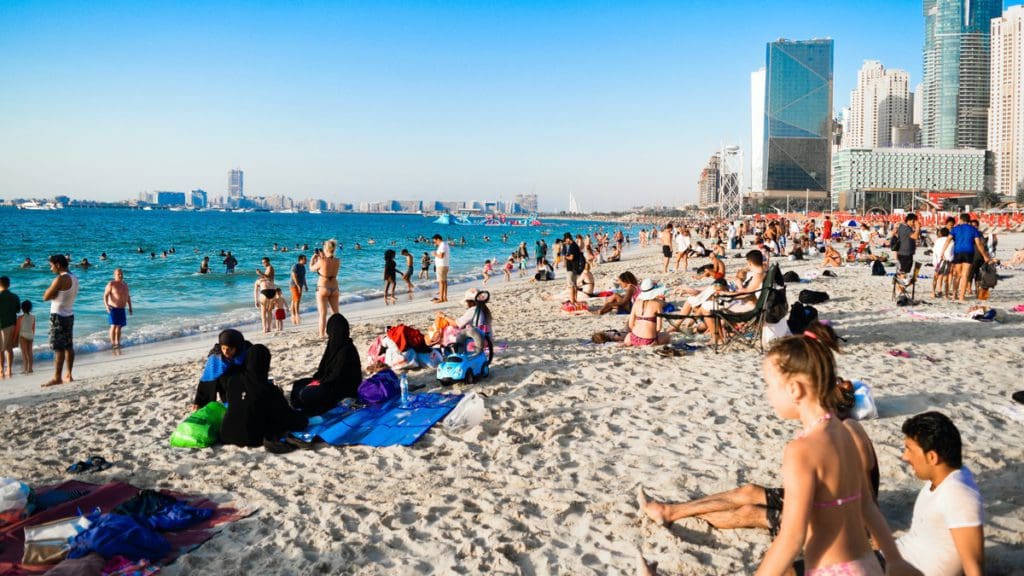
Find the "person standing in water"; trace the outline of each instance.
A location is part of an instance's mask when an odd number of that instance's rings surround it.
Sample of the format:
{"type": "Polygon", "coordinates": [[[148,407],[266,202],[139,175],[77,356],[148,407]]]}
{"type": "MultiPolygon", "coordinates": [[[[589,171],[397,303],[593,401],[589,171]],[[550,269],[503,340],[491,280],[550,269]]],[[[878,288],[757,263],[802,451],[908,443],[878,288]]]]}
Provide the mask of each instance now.
{"type": "Polygon", "coordinates": [[[414,267],[414,258],[408,249],[403,248],[400,254],[404,257],[406,266],[405,272],[402,274],[403,278],[407,285],[407,290],[411,295],[415,287],[411,281],[414,267]]]}
{"type": "Polygon", "coordinates": [[[110,326],[109,337],[113,348],[120,348],[121,342],[122,329],[126,324],[126,310],[128,315],[133,314],[132,304],[128,286],[124,280],[122,268],[114,269],[113,280],[108,283],[104,292],[103,299],[107,312],[110,326]]]}
{"type": "Polygon", "coordinates": [[[291,269],[290,283],[291,299],[290,307],[292,322],[295,326],[300,324],[300,308],[302,295],[304,291],[308,291],[308,287],[306,281],[306,264],[307,260],[305,254],[298,255],[297,263],[291,269]]]}
{"type": "Polygon", "coordinates": [[[337,240],[331,239],[324,242],[323,252],[315,253],[309,268],[320,275],[317,284],[317,302],[319,317],[318,333],[321,338],[326,338],[327,312],[329,308],[333,314],[338,314],[340,291],[337,276],[340,269],[340,261],[335,255],[337,244],[337,240]]]}

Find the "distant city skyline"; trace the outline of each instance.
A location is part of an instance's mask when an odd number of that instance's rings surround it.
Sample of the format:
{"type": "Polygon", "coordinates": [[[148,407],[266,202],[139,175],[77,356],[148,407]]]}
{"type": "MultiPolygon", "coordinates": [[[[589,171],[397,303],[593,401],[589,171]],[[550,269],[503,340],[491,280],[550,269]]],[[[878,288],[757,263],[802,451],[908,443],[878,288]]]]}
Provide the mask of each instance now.
{"type": "Polygon", "coordinates": [[[826,3],[795,1],[784,10],[763,2],[703,3],[654,2],[591,5],[528,2],[497,7],[455,2],[424,4],[385,2],[362,5],[324,3],[197,6],[36,2],[4,5],[0,27],[0,198],[68,196],[109,201],[132,199],[147,190],[206,190],[211,198],[227,195],[229,169],[245,170],[245,196],[285,196],[357,203],[387,198],[473,200],[537,193],[542,211],[566,210],[571,192],[590,210],[623,210],[635,205],[676,205],[697,202],[696,177],[712,152],[734,142],[750,153],[750,73],[764,65],[765,43],[780,39],[832,38],[835,48],[834,109],[845,107],[865,59],[908,72],[912,85],[921,82],[924,23],[921,0],[826,3]]]}

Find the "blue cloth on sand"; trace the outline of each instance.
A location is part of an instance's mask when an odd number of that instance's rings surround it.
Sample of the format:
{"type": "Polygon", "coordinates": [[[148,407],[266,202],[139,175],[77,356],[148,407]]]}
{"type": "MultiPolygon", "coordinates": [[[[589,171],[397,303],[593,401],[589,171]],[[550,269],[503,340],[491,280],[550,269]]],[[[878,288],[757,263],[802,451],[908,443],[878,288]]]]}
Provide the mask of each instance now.
{"type": "Polygon", "coordinates": [[[457,405],[462,396],[431,393],[410,395],[408,403],[402,407],[400,397],[382,404],[355,409],[344,406],[339,406],[323,414],[323,421],[309,426],[305,431],[291,433],[307,443],[319,438],[332,445],[364,445],[378,447],[398,445],[408,446],[413,444],[457,405]]]}

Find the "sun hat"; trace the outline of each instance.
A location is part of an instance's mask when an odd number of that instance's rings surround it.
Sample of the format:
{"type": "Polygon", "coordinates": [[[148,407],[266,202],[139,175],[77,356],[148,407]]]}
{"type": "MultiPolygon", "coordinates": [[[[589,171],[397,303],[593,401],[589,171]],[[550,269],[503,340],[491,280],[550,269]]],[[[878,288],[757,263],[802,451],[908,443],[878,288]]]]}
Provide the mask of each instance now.
{"type": "Polygon", "coordinates": [[[476,288],[470,288],[465,292],[464,299],[466,301],[476,301],[477,295],[479,294],[479,290],[476,288]]]}
{"type": "Polygon", "coordinates": [[[664,294],[664,289],[661,287],[656,285],[652,279],[647,278],[642,281],[640,288],[640,293],[638,297],[641,301],[645,301],[654,299],[664,294]]]}

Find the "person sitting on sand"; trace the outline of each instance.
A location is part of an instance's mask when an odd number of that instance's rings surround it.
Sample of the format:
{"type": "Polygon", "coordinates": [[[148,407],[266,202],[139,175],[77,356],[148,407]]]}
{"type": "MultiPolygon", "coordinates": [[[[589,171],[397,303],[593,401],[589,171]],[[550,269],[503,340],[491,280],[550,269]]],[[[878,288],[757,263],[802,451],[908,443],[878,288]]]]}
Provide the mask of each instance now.
{"type": "Polygon", "coordinates": [[[319,415],[331,409],[346,397],[357,398],[358,387],[362,379],[360,357],[350,336],[350,327],[346,318],[339,312],[329,318],[326,329],[328,338],[327,344],[317,369],[311,377],[298,380],[293,383],[290,393],[291,406],[307,415],[319,415]]]}
{"type": "Polygon", "coordinates": [[[595,295],[596,282],[591,267],[591,263],[588,262],[585,264],[584,271],[579,275],[578,290],[586,296],[591,297],[595,295]]]}
{"type": "Polygon", "coordinates": [[[238,330],[228,329],[221,332],[218,337],[218,341],[211,350],[208,355],[205,367],[198,383],[192,407],[193,410],[201,408],[210,402],[217,400],[226,401],[225,385],[228,378],[243,365],[251,345],[238,330]]]}
{"type": "Polygon", "coordinates": [[[256,344],[249,350],[242,369],[236,371],[226,380],[227,409],[223,418],[219,437],[222,443],[246,447],[261,446],[267,440],[276,440],[289,431],[303,430],[308,424],[306,417],[292,410],[280,389],[268,379],[271,360],[271,353],[263,344],[256,344]]]}
{"type": "MultiPolygon", "coordinates": [[[[779,531],[761,562],[757,575],[788,573],[797,556],[803,552],[806,575],[851,574],[865,576],[882,576],[882,569],[864,532],[869,531],[886,558],[888,574],[918,574],[902,557],[886,522],[870,493],[871,489],[863,454],[855,433],[834,415],[838,394],[835,361],[827,339],[831,336],[819,322],[803,334],[775,340],[763,363],[768,400],[779,418],[799,420],[802,429],[787,446],[783,455],[783,471],[785,501],[779,531]]],[[[654,573],[641,556],[640,573],[654,573]]]]}
{"type": "Polygon", "coordinates": [[[823,267],[840,267],[842,264],[842,255],[833,247],[832,243],[826,243],[825,253],[823,260],[823,267]]]}
{"type": "Polygon", "coordinates": [[[534,281],[551,281],[555,279],[554,269],[549,261],[543,256],[537,266],[537,271],[534,277],[534,281]]]}
{"type": "Polygon", "coordinates": [[[623,291],[621,294],[614,294],[608,297],[602,307],[598,310],[597,314],[602,315],[614,311],[620,314],[627,314],[631,312],[632,305],[637,295],[639,282],[631,272],[627,271],[619,275],[618,280],[619,284],[623,291]]]}
{"type": "Polygon", "coordinates": [[[608,256],[606,260],[608,262],[619,262],[621,259],[621,249],[617,243],[613,248],[611,255],[608,256]]]}
{"type": "Polygon", "coordinates": [[[661,332],[663,319],[657,315],[664,310],[663,288],[657,286],[652,279],[648,278],[641,284],[637,298],[632,307],[628,323],[630,331],[624,341],[624,345],[637,347],[668,344],[670,340],[669,334],[661,332]]]}

